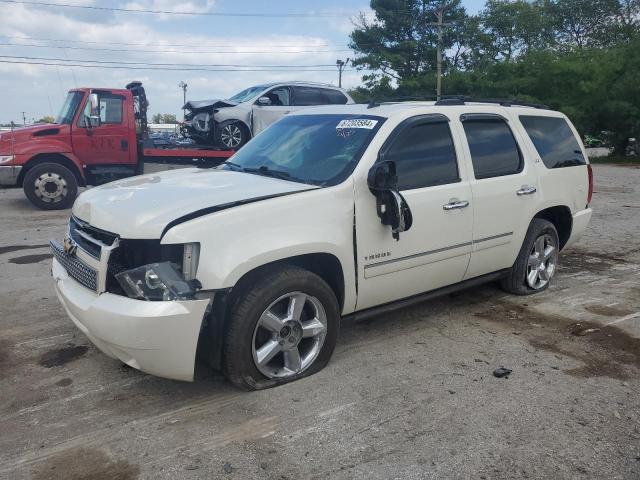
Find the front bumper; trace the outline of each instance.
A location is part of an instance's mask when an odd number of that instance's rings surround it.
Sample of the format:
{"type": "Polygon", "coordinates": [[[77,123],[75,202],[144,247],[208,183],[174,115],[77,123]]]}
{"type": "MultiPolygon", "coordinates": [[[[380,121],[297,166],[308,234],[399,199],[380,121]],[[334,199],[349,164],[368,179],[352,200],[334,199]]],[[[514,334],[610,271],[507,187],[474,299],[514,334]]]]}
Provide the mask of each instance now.
{"type": "Polygon", "coordinates": [[[23,167],[22,166],[6,165],[0,165],[0,186],[17,186],[17,178],[21,171],[23,167]]]}
{"type": "Polygon", "coordinates": [[[105,354],[141,371],[162,377],[179,380],[192,381],[193,377],[196,352],[200,330],[210,299],[161,302],[141,301],[109,293],[97,294],[84,287],[70,277],[60,263],[54,257],[52,270],[57,296],[74,324],[105,354]]]}

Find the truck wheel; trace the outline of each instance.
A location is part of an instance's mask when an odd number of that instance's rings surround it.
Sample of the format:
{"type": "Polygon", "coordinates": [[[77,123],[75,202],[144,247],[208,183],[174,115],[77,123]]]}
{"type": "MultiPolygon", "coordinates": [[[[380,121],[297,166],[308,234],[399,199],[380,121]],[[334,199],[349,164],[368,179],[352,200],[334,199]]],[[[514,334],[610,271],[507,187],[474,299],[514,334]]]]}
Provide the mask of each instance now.
{"type": "Polygon", "coordinates": [[[534,218],[531,223],[516,261],[509,271],[508,275],[501,281],[502,288],[508,292],[519,295],[527,295],[543,291],[548,288],[550,282],[557,270],[559,250],[559,242],[557,230],[551,222],[542,219],[534,218]]]}
{"type": "Polygon", "coordinates": [[[229,120],[223,122],[217,126],[216,133],[216,140],[219,145],[227,149],[237,150],[243,146],[249,139],[249,133],[246,127],[241,122],[234,120],[229,120]]]}
{"type": "Polygon", "coordinates": [[[297,267],[286,267],[272,270],[250,285],[240,288],[231,304],[231,310],[223,347],[223,366],[226,377],[235,385],[246,390],[262,389],[293,381],[314,374],[326,366],[333,352],[337,339],[340,317],[338,303],[335,295],[325,281],[315,274],[297,267]]]}
{"type": "Polygon", "coordinates": [[[56,163],[42,163],[30,169],[26,174],[23,180],[23,189],[26,196],[34,205],[43,210],[56,210],[69,208],[73,203],[77,195],[78,183],[76,177],[68,168],[56,163]]]}

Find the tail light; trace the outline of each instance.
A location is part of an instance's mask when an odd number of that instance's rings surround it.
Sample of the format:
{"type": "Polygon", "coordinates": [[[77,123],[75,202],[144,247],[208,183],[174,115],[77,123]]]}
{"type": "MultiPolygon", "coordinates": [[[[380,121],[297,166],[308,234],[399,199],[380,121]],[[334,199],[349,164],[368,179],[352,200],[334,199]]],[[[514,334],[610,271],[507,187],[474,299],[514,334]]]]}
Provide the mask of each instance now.
{"type": "Polygon", "coordinates": [[[587,204],[590,204],[592,200],[594,185],[592,168],[590,164],[587,165],[588,173],[588,193],[587,204]]]}

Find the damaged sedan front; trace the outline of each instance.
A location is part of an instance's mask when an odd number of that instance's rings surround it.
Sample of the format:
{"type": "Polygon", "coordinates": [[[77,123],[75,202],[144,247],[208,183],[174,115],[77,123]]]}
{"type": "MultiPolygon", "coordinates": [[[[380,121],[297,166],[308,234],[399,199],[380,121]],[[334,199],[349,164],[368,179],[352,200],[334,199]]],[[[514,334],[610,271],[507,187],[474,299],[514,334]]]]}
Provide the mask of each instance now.
{"type": "Polygon", "coordinates": [[[332,86],[308,82],[289,82],[258,85],[250,87],[227,99],[218,99],[187,102],[183,107],[186,112],[182,130],[183,136],[190,138],[197,144],[235,150],[239,149],[254,136],[280,118],[296,110],[322,105],[355,103],[343,90],[332,86]]]}

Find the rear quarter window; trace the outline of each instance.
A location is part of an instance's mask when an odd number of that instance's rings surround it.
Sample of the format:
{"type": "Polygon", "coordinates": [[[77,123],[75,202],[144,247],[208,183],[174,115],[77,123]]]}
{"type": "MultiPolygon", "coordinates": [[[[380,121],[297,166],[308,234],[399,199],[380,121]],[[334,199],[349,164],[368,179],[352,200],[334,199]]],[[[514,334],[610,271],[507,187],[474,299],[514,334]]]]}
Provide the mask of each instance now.
{"type": "Polygon", "coordinates": [[[570,127],[564,118],[535,116],[519,116],[520,120],[526,131],[533,143],[545,166],[549,169],[585,165],[586,162],[579,143],[570,127]]]}

